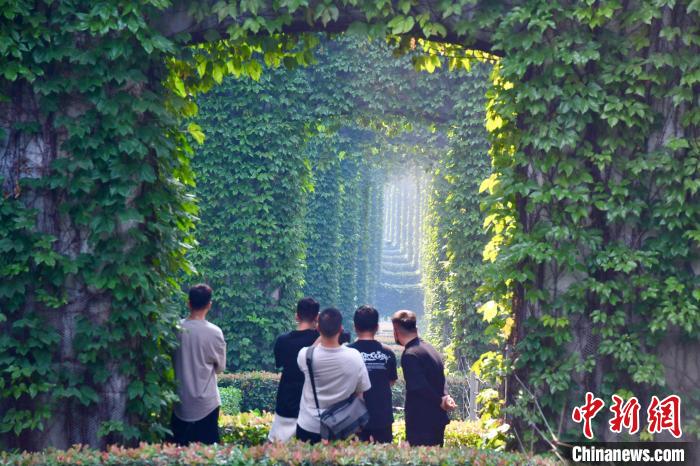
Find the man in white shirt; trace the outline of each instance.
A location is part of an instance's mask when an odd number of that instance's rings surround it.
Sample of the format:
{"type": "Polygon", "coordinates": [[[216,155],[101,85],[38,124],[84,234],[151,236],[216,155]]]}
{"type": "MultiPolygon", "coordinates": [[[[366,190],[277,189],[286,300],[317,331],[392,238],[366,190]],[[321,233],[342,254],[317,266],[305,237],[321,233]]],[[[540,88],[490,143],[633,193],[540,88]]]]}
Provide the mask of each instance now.
{"type": "Polygon", "coordinates": [[[189,298],[190,316],[181,321],[181,330],[179,334],[179,344],[174,357],[174,366],[178,389],[179,402],[175,404],[171,424],[174,441],[182,446],[193,442],[211,444],[219,442],[218,419],[221,402],[216,375],[224,370],[226,365],[226,344],[221,329],[206,320],[206,316],[211,307],[212,290],[208,285],[200,284],[189,289],[189,298]]]}
{"type": "Polygon", "coordinates": [[[306,355],[308,348],[302,348],[297,357],[297,363],[305,378],[303,387],[296,433],[297,438],[301,440],[316,443],[321,440],[320,415],[329,407],[354,395],[360,396],[371,387],[368,373],[361,355],[356,349],[340,345],[339,338],[342,331],[342,315],[337,309],[329,308],[321,312],[318,320],[319,342],[313,354],[313,369],[318,400],[320,409],[317,409],[315,401],[306,360],[306,355]]]}

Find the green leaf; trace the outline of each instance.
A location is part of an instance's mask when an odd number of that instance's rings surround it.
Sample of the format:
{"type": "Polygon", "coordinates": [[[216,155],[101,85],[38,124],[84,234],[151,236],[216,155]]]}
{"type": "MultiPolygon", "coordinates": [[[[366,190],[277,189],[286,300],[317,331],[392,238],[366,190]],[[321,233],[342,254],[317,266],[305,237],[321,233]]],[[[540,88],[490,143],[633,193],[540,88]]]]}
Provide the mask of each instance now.
{"type": "Polygon", "coordinates": [[[203,144],[205,139],[205,135],[199,125],[193,122],[192,122],[187,125],[187,130],[192,137],[200,144],[203,144]]]}
{"type": "Polygon", "coordinates": [[[368,26],[366,23],[359,21],[355,21],[350,24],[347,30],[347,34],[363,37],[367,35],[368,31],[368,26]]]}
{"type": "Polygon", "coordinates": [[[482,314],[483,318],[486,322],[490,322],[497,316],[498,312],[498,306],[495,301],[491,300],[479,307],[477,311],[482,314]]]}
{"type": "Polygon", "coordinates": [[[222,66],[218,64],[214,64],[212,74],[214,80],[219,84],[223,81],[224,71],[223,67],[222,66]]]}
{"type": "Polygon", "coordinates": [[[185,90],[184,82],[180,79],[180,77],[176,75],[172,75],[174,76],[172,77],[174,89],[179,96],[184,98],[188,95],[187,94],[185,90]]]}

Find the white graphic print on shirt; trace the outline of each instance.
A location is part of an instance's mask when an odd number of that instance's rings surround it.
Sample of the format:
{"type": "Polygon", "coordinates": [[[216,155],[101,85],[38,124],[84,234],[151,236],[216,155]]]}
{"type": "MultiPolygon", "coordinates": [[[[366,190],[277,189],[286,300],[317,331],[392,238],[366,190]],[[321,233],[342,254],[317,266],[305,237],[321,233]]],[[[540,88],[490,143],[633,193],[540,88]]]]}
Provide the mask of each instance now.
{"type": "Polygon", "coordinates": [[[383,352],[379,351],[375,351],[370,353],[360,352],[362,356],[368,370],[386,370],[386,365],[389,359],[389,356],[383,352]]]}

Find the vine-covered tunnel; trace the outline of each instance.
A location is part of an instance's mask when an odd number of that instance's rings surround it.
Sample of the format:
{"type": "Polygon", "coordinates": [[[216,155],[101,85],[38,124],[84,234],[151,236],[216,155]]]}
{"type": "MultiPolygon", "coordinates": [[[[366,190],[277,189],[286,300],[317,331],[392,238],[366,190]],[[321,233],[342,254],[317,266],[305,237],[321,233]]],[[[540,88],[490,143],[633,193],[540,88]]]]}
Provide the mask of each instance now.
{"type": "MultiPolygon", "coordinates": [[[[448,165],[451,156],[473,159],[482,177],[488,176],[484,101],[491,63],[475,63],[472,71],[415,74],[411,57],[394,58],[386,44],[343,38],[321,42],[316,65],[293,70],[268,69],[258,81],[228,79],[198,100],[199,114],[196,121],[208,137],[193,159],[201,217],[197,232],[199,246],[189,253],[201,279],[210,282],[219,292],[211,315],[227,334],[243,332],[247,337],[229,342],[229,360],[232,369],[272,368],[271,354],[257,349],[271,345],[275,336],[290,324],[294,302],[302,295],[311,295],[325,307],[335,306],[342,311],[346,328],[352,331],[352,313],[361,304],[374,304],[384,316],[404,307],[420,313],[422,326],[428,328],[430,313],[425,313],[425,283],[430,282],[429,295],[441,281],[431,272],[447,261],[433,253],[445,249],[448,232],[444,228],[424,230],[425,213],[432,208],[434,220],[447,195],[443,179],[460,179],[462,167],[448,165]],[[457,89],[474,91],[470,106],[451,105],[451,97],[457,89]],[[436,96],[436,88],[443,102],[436,106],[430,96],[436,96]],[[463,143],[478,140],[471,149],[463,143]],[[424,275],[422,263],[429,263],[424,275]]],[[[470,226],[479,229],[483,219],[478,208],[478,184],[470,176],[467,188],[470,204],[461,201],[449,217],[464,209],[474,214],[470,226]]],[[[448,326],[439,316],[443,305],[434,300],[431,305],[439,325],[448,326]]],[[[473,237],[472,250],[482,250],[486,241],[483,235],[473,237]]],[[[479,255],[464,260],[464,270],[482,262],[479,255]]],[[[477,285],[464,281],[465,295],[477,285]]],[[[475,306],[465,306],[464,311],[476,315],[475,306]]],[[[441,332],[447,340],[453,332],[441,332]]]]}
{"type": "MultiPolygon", "coordinates": [[[[183,305],[180,283],[205,278],[219,291],[214,316],[231,335],[229,357],[237,368],[270,367],[269,343],[288,324],[295,297],[311,291],[347,313],[360,301],[375,301],[382,276],[382,225],[386,182],[410,158],[419,161],[429,179],[423,213],[420,270],[429,335],[462,365],[472,361],[497,385],[518,445],[542,446],[577,433],[565,411],[589,391],[608,397],[615,393],[644,398],[680,393],[688,410],[683,430],[698,433],[700,325],[700,170],[699,13],[697,1],[641,2],[407,2],[100,2],[77,0],[73,2],[5,2],[0,20],[0,417],[2,447],[33,449],[160,438],[173,394],[171,363],[175,323],[183,305]],[[390,46],[320,40],[314,32],[346,32],[390,46]],[[296,67],[312,65],[317,56],[316,72],[303,73],[296,67]]],[[[386,247],[386,264],[415,252],[402,242],[386,247]]],[[[601,422],[599,437],[611,438],[601,422]]]]}
{"type": "Polygon", "coordinates": [[[410,309],[422,316],[424,307],[424,294],[421,279],[421,262],[423,215],[426,204],[426,176],[424,169],[404,167],[404,170],[390,175],[384,187],[384,221],[382,251],[380,263],[380,272],[375,291],[375,305],[385,316],[399,309],[410,309]]]}

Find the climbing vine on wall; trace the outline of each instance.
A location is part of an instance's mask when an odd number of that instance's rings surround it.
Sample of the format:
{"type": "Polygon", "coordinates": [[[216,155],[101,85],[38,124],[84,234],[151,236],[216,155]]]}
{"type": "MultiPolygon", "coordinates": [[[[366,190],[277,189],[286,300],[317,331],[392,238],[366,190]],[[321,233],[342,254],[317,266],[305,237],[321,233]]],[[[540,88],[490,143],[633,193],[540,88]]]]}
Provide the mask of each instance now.
{"type": "Polygon", "coordinates": [[[323,307],[336,306],[343,312],[345,326],[351,331],[352,314],[357,305],[369,301],[369,290],[373,289],[376,277],[369,269],[371,265],[377,263],[380,251],[376,239],[382,227],[381,219],[377,211],[376,194],[377,188],[372,186],[380,175],[381,169],[374,165],[370,156],[362,151],[366,143],[372,140],[372,133],[358,128],[351,131],[347,126],[331,137],[312,138],[308,147],[314,154],[311,159],[315,167],[315,188],[310,200],[307,215],[307,271],[304,293],[315,297],[323,307]],[[357,144],[365,139],[365,143],[357,144]]]}
{"type": "Polygon", "coordinates": [[[176,309],[167,305],[179,286],[175,278],[191,268],[184,254],[193,244],[192,232],[197,212],[192,196],[191,144],[203,137],[196,125],[186,122],[197,110],[191,93],[208,89],[226,74],[258,75],[260,56],[304,64],[311,42],[292,52],[287,39],[216,44],[195,49],[186,47],[190,38],[167,36],[151,22],[168,6],[162,2],[35,2],[3,2],[0,23],[0,121],[2,200],[0,204],[0,276],[0,441],[4,446],[37,449],[45,446],[66,447],[78,443],[95,445],[162,438],[166,431],[163,422],[174,397],[170,355],[175,341],[176,309]]]}
{"type": "Polygon", "coordinates": [[[173,399],[171,370],[167,353],[172,349],[174,313],[164,305],[173,288],[172,277],[186,266],[183,246],[190,244],[195,208],[186,191],[192,179],[188,163],[189,140],[168,107],[181,104],[183,99],[161,84],[169,76],[164,57],[174,51],[172,43],[144,21],[156,8],[147,2],[122,4],[2,2],[0,61],[0,138],[2,142],[0,250],[0,438],[6,445],[38,448],[52,437],[54,446],[135,439],[155,439],[164,432],[158,416],[173,399]]]}
{"type": "Polygon", "coordinates": [[[272,369],[271,345],[277,335],[289,327],[304,275],[304,223],[305,197],[312,188],[309,166],[304,153],[306,117],[303,101],[310,88],[302,73],[268,70],[258,81],[229,79],[199,100],[198,122],[208,137],[193,159],[193,167],[197,174],[197,196],[200,201],[200,220],[197,231],[198,247],[193,250],[191,258],[198,271],[198,279],[208,282],[215,290],[215,301],[212,311],[213,319],[227,335],[228,365],[234,370],[272,369]]]}
{"type": "MultiPolygon", "coordinates": [[[[694,411],[698,405],[694,383],[687,379],[688,355],[697,350],[700,319],[700,280],[697,274],[700,171],[698,86],[700,82],[698,7],[694,2],[595,3],[579,2],[567,5],[535,3],[509,12],[502,21],[514,34],[498,38],[508,58],[502,61],[495,86],[490,90],[491,136],[494,175],[481,187],[488,192],[486,224],[492,237],[484,255],[492,264],[484,291],[492,298],[482,308],[493,332],[502,332],[512,371],[506,402],[512,415],[521,420],[518,439],[525,448],[541,438],[579,437],[581,431],[560,415],[579,403],[587,389],[608,400],[612,393],[648,400],[652,394],[678,393],[687,403],[685,428],[692,433],[694,411]],[[541,426],[536,433],[528,425],[541,426]]],[[[599,424],[597,438],[609,436],[604,422],[599,424]]]]}
{"type": "Polygon", "coordinates": [[[455,122],[450,134],[450,148],[438,162],[434,171],[427,226],[428,232],[424,240],[427,247],[425,261],[428,268],[425,275],[427,305],[431,308],[429,319],[429,329],[434,341],[443,347],[455,369],[467,370],[487,348],[488,338],[484,333],[483,317],[476,312],[478,307],[477,290],[483,283],[483,268],[482,251],[487,241],[483,228],[485,214],[481,213],[479,188],[480,182],[490,174],[486,128],[485,101],[490,66],[485,63],[473,64],[471,72],[460,86],[459,91],[461,98],[455,110],[462,116],[455,122]]]}
{"type": "Polygon", "coordinates": [[[338,254],[340,246],[341,197],[339,192],[340,180],[340,162],[337,156],[336,135],[331,136],[321,135],[309,141],[309,151],[314,168],[314,191],[310,197],[306,221],[307,271],[306,269],[304,294],[313,296],[324,307],[337,305],[340,287],[339,276],[340,263],[338,254]]]}

